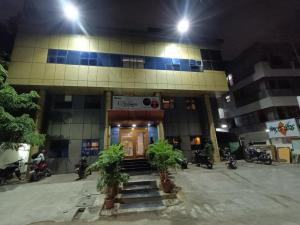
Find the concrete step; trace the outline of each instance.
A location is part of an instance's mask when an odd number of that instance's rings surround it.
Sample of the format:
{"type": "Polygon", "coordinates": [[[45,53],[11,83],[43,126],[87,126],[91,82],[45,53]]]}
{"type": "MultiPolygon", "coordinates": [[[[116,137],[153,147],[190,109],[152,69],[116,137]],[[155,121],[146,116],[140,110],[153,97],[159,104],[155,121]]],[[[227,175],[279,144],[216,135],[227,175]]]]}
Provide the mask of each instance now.
{"type": "Polygon", "coordinates": [[[158,186],[157,188],[156,184],[144,184],[142,185],[134,185],[128,186],[124,188],[123,187],[122,193],[139,193],[147,191],[156,191],[158,190],[158,186]]]}
{"type": "Polygon", "coordinates": [[[134,186],[143,186],[147,185],[157,187],[157,185],[156,180],[152,179],[154,180],[150,179],[152,180],[148,179],[150,180],[139,179],[133,180],[135,179],[130,179],[128,183],[124,184],[124,187],[122,188],[126,189],[134,186]]]}
{"type": "Polygon", "coordinates": [[[131,203],[135,202],[136,203],[141,202],[139,203],[148,202],[152,202],[161,200],[161,196],[159,192],[157,191],[146,191],[142,192],[136,192],[126,193],[122,193],[117,196],[118,201],[124,203],[131,203]]]}
{"type": "Polygon", "coordinates": [[[118,210],[118,214],[137,213],[155,211],[159,211],[165,209],[166,207],[163,203],[162,201],[156,201],[154,202],[143,202],[135,203],[119,204],[118,210]]]}

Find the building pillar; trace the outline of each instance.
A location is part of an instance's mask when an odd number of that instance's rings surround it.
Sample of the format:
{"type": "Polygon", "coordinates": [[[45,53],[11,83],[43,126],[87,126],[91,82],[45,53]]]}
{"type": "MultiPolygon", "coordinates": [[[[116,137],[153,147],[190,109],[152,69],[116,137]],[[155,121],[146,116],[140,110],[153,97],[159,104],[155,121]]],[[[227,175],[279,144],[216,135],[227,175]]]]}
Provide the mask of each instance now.
{"type": "MultiPolygon", "coordinates": [[[[158,139],[159,140],[164,140],[165,137],[164,132],[164,126],[162,121],[157,125],[158,139]]],[[[156,92],[154,95],[156,96],[154,97],[158,97],[161,98],[161,93],[156,92]]]]}
{"type": "Polygon", "coordinates": [[[220,158],[218,144],[216,133],[216,131],[214,123],[213,116],[211,108],[210,98],[208,94],[204,95],[205,104],[207,112],[208,121],[210,137],[213,147],[213,154],[214,162],[220,162],[220,158]]]}
{"type": "Polygon", "coordinates": [[[108,109],[109,111],[112,107],[112,93],[111,91],[107,91],[106,93],[105,91],[105,121],[104,138],[104,149],[108,149],[109,145],[110,147],[111,128],[108,122],[108,109]]]}

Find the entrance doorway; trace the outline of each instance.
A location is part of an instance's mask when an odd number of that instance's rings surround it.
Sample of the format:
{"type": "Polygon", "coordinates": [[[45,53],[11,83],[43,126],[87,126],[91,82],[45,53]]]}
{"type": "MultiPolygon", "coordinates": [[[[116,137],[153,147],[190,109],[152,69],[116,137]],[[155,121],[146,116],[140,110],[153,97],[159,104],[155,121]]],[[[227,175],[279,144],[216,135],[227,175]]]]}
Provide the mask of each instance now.
{"type": "Polygon", "coordinates": [[[148,129],[146,128],[120,128],[120,133],[119,131],[120,137],[120,142],[123,146],[124,153],[126,159],[129,159],[144,158],[148,145],[148,129]]]}

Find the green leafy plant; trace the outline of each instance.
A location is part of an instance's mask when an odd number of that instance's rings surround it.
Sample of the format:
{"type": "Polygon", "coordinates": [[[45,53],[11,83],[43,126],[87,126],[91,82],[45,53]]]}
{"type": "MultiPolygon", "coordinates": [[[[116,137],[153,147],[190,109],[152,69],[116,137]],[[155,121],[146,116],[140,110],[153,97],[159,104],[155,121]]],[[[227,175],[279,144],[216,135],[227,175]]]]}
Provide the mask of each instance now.
{"type": "Polygon", "coordinates": [[[177,161],[178,163],[178,159],[183,159],[183,155],[182,155],[181,151],[174,149],[172,145],[171,145],[165,140],[160,140],[155,143],[150,145],[148,150],[147,153],[148,159],[152,165],[156,167],[159,171],[160,175],[161,186],[164,192],[168,193],[172,192],[174,186],[173,182],[169,179],[168,173],[168,169],[170,168],[174,168],[178,166],[177,161]]]}
{"type": "Polygon", "coordinates": [[[109,189],[117,188],[118,187],[120,183],[125,183],[129,180],[129,175],[121,172],[121,163],[124,156],[124,152],[122,148],[122,145],[111,145],[107,150],[103,150],[103,151],[100,155],[97,161],[90,166],[89,169],[95,171],[95,170],[100,172],[100,174],[97,185],[97,188],[99,191],[107,189],[109,197],[113,198],[115,194],[110,192],[109,189]]]}
{"type": "Polygon", "coordinates": [[[18,94],[15,89],[6,83],[7,78],[8,74],[4,67],[0,63],[0,150],[13,149],[17,149],[20,143],[26,143],[32,145],[41,145],[44,143],[45,137],[44,135],[40,134],[36,131],[36,125],[34,121],[35,114],[39,109],[38,102],[39,96],[37,92],[33,91],[28,93],[18,94]]]}
{"type": "Polygon", "coordinates": [[[148,148],[147,155],[149,160],[151,164],[157,168],[160,172],[164,172],[168,170],[168,168],[174,168],[178,166],[177,161],[179,159],[183,159],[183,155],[182,155],[181,151],[174,149],[172,145],[171,145],[165,140],[160,140],[155,143],[150,145],[149,146],[149,150],[148,148]]]}

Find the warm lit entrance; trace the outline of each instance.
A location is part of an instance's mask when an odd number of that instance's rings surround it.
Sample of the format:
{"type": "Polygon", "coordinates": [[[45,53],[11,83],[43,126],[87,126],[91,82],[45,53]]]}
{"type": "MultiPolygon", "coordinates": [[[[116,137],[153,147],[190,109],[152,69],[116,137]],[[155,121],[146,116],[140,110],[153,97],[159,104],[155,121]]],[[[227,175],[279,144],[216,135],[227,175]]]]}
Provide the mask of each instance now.
{"type": "Polygon", "coordinates": [[[144,158],[147,149],[148,143],[148,129],[146,128],[120,128],[120,142],[123,146],[123,149],[125,154],[125,158],[129,159],[140,158],[144,158]]]}

